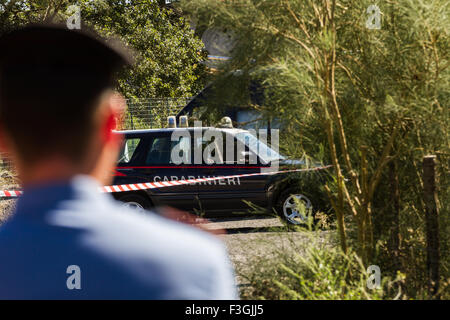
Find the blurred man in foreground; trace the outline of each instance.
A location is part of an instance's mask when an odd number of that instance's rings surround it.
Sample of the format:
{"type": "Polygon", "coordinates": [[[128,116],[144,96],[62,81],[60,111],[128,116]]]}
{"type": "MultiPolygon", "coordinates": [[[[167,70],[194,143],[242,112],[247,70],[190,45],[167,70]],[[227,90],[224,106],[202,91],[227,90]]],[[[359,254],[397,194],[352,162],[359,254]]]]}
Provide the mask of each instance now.
{"type": "Polygon", "coordinates": [[[37,25],[17,30],[0,38],[0,149],[7,152],[14,159],[25,194],[19,199],[13,217],[0,227],[0,299],[232,299],[237,297],[232,268],[222,244],[214,237],[194,228],[151,214],[141,215],[116,203],[109,195],[98,193],[98,186],[109,184],[121,144],[119,136],[112,133],[119,113],[124,106],[124,101],[114,90],[116,72],[132,61],[124,50],[115,48],[91,34],[66,29],[62,27],[37,25]]]}

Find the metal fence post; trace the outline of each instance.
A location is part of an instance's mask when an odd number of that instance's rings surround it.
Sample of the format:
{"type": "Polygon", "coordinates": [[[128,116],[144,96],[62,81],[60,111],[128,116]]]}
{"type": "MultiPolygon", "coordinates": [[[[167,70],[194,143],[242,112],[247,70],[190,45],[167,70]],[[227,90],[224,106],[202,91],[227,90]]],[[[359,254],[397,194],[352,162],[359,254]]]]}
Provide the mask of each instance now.
{"type": "Polygon", "coordinates": [[[429,286],[429,293],[433,299],[439,299],[439,264],[440,260],[439,247],[439,233],[437,197],[435,175],[435,163],[436,155],[428,155],[423,158],[423,177],[425,212],[426,228],[427,250],[427,266],[429,286]]]}
{"type": "Polygon", "coordinates": [[[150,128],[153,128],[153,124],[154,110],[152,110],[154,107],[154,101],[159,101],[157,100],[151,100],[153,99],[149,100],[149,109],[148,107],[149,113],[149,122],[150,128]]]}
{"type": "Polygon", "coordinates": [[[131,129],[134,130],[133,115],[133,113],[131,109],[129,109],[130,111],[130,121],[131,129]]]}

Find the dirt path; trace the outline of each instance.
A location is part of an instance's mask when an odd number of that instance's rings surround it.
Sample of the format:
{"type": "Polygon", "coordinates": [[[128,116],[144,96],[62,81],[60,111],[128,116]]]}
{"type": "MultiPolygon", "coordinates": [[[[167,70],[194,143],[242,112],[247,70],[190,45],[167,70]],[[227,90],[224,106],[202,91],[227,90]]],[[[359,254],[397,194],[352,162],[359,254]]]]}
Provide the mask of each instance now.
{"type": "MultiPolygon", "coordinates": [[[[16,190],[18,187],[16,180],[16,179],[12,173],[8,171],[4,170],[0,170],[0,190],[16,190]]],[[[6,220],[11,212],[15,202],[15,200],[8,200],[0,199],[0,225],[6,220]]]]}
{"type": "MultiPolygon", "coordinates": [[[[265,217],[247,218],[243,218],[236,219],[217,219],[205,225],[209,229],[224,229],[226,234],[220,236],[227,247],[230,258],[236,270],[236,280],[239,287],[248,286],[247,282],[241,275],[246,273],[261,259],[275,259],[280,252],[289,252],[296,253],[301,255],[304,248],[311,240],[310,234],[306,232],[293,232],[288,230],[278,218],[269,218],[265,217]]],[[[326,242],[329,232],[325,231],[316,231],[319,235],[320,241],[326,242]]]]}

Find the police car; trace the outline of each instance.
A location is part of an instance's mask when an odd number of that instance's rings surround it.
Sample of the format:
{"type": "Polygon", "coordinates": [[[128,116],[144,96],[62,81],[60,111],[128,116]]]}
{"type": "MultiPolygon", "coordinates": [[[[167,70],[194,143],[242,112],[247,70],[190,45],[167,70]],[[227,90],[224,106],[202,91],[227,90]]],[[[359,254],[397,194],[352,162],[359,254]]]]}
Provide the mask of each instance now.
{"type": "Polygon", "coordinates": [[[208,177],[231,176],[235,177],[152,189],[113,193],[114,197],[125,205],[141,210],[159,206],[169,206],[193,213],[201,213],[208,217],[229,215],[235,213],[244,213],[249,211],[249,203],[254,208],[263,208],[268,211],[278,213],[290,223],[299,224],[305,221],[307,213],[318,209],[327,210],[326,198],[321,187],[328,176],[326,170],[284,173],[282,171],[300,168],[306,168],[304,161],[287,159],[256,136],[254,132],[235,128],[230,125],[222,127],[174,127],[172,119],[172,128],[120,131],[115,133],[123,135],[124,143],[114,175],[114,185],[194,179],[208,177]],[[281,171],[271,175],[253,175],[249,177],[238,177],[243,174],[267,172],[281,171]]]}

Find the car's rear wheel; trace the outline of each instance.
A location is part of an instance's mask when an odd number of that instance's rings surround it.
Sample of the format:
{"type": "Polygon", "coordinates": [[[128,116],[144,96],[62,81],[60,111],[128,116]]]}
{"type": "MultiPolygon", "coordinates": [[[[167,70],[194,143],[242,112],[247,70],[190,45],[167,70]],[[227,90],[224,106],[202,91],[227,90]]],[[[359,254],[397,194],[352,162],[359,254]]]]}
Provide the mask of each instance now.
{"type": "Polygon", "coordinates": [[[313,206],[312,202],[308,196],[302,193],[297,190],[290,189],[283,192],[282,193],[279,198],[277,207],[277,211],[281,217],[289,223],[297,225],[304,224],[306,223],[309,217],[313,215],[313,206]]]}
{"type": "Polygon", "coordinates": [[[145,197],[141,195],[135,194],[131,194],[129,195],[125,195],[119,198],[118,200],[122,202],[123,202],[123,206],[129,208],[136,210],[140,212],[145,212],[145,210],[150,208],[151,206],[151,202],[145,197]]]}

